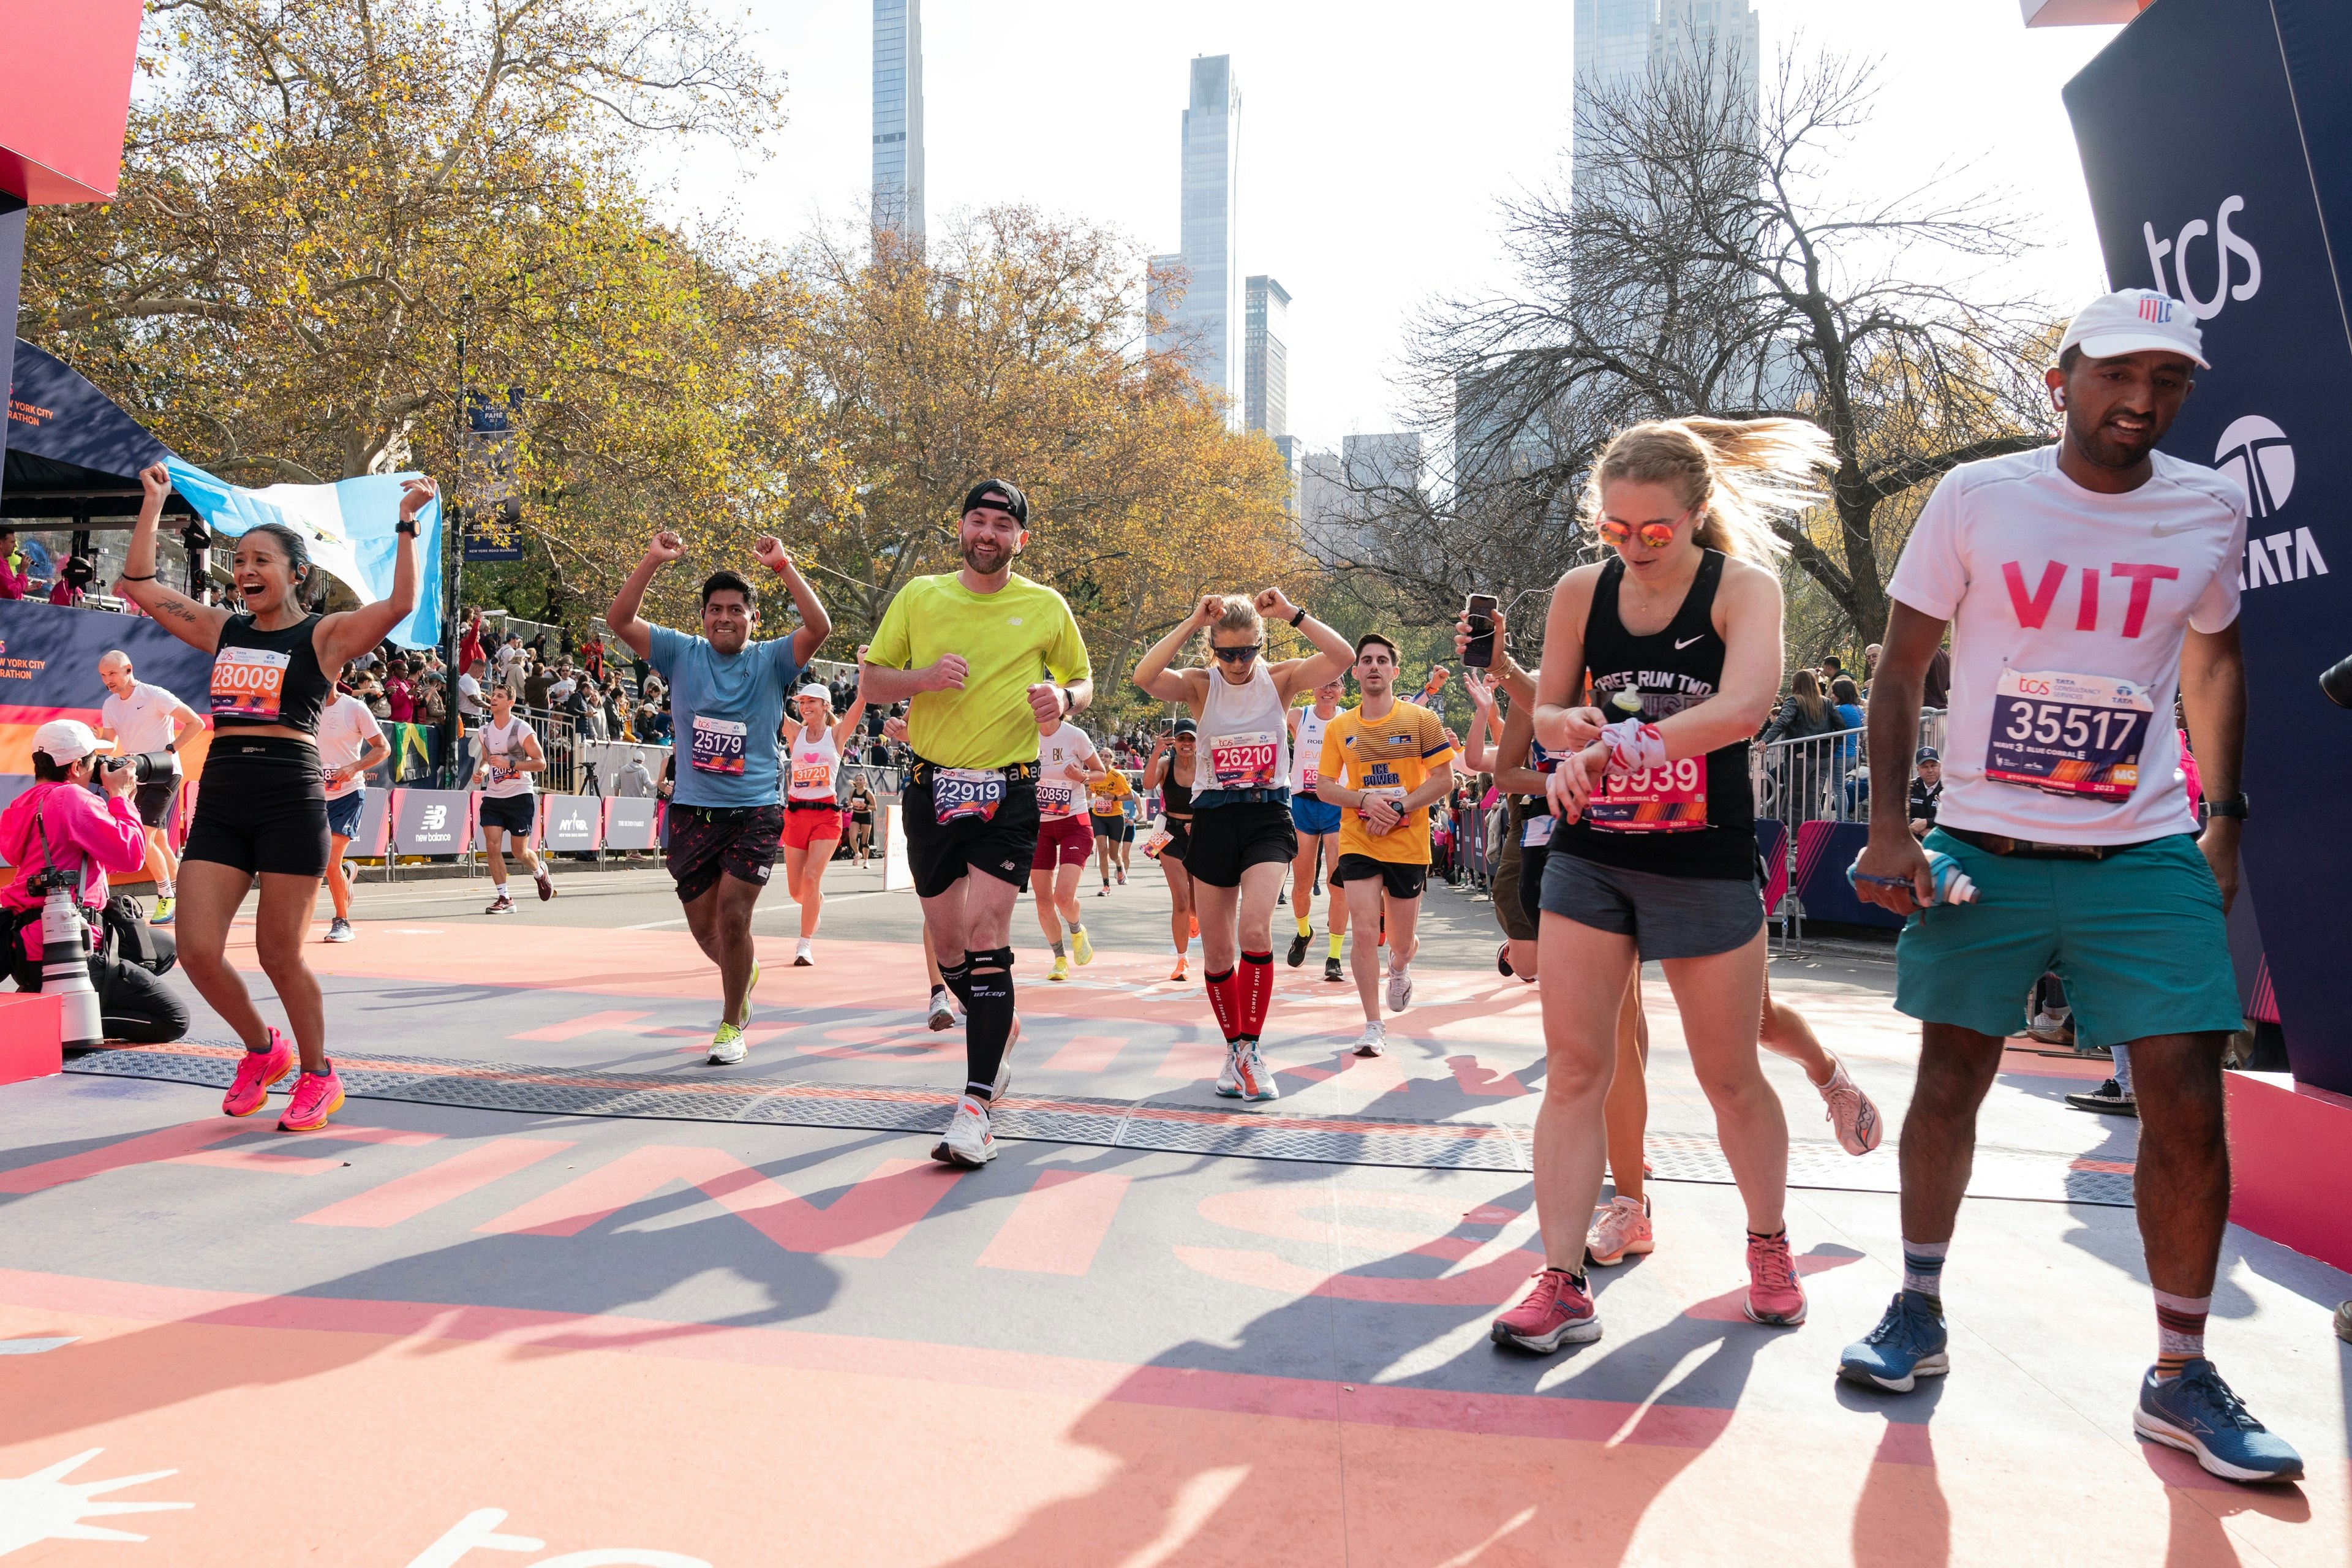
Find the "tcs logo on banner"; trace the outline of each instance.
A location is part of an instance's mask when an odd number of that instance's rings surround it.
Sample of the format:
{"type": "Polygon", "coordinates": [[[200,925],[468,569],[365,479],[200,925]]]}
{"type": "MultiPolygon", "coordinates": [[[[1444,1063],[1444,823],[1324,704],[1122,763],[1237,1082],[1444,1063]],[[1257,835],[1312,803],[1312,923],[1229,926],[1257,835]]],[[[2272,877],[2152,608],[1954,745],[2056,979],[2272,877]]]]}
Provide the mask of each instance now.
{"type": "Polygon", "coordinates": [[[2263,277],[2260,258],[2254,247],[2231,228],[2231,218],[2246,208],[2242,196],[2233,195],[2221,201],[2211,226],[2201,217],[2189,218],[2170,239],[2158,237],[2153,222],[2143,222],[2143,235],[2158,289],[2181,300],[2201,322],[2220,315],[2230,300],[2247,300],[2258,294],[2263,277]],[[2199,277],[2212,279],[2211,292],[2200,296],[2195,285],[2199,277]],[[2210,245],[2210,262],[2200,259],[2210,245]]]}

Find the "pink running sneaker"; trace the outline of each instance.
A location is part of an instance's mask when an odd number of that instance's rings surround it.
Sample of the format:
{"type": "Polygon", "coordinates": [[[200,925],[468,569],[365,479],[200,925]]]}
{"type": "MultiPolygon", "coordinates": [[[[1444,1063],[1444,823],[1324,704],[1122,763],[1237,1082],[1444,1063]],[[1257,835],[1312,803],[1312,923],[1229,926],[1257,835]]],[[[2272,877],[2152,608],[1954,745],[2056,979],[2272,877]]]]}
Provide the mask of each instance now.
{"type": "Polygon", "coordinates": [[[1539,1353],[1554,1353],[1565,1344],[1589,1342],[1601,1338],[1601,1329],[1595,1306],[1586,1288],[1566,1270],[1548,1268],[1534,1275],[1535,1283],[1521,1303],[1495,1319],[1489,1334],[1493,1342],[1539,1353]]]}
{"type": "Polygon", "coordinates": [[[269,1048],[262,1052],[246,1051],[241,1054],[233,1082],[221,1102],[224,1115],[240,1118],[252,1115],[265,1107],[269,1088],[296,1069],[296,1053],[278,1029],[268,1029],[269,1048]]]}
{"type": "Polygon", "coordinates": [[[1767,1239],[1750,1236],[1747,1246],[1750,1283],[1742,1308],[1749,1321],[1763,1324],[1794,1327],[1806,1321],[1807,1304],[1785,1232],[1767,1239]]]}
{"type": "Polygon", "coordinates": [[[1831,1080],[1818,1089],[1826,1106],[1826,1118],[1832,1124],[1838,1142],[1848,1153],[1860,1156],[1878,1147],[1883,1136],[1883,1121],[1874,1102],[1850,1079],[1841,1059],[1831,1080]]]}
{"type": "Polygon", "coordinates": [[[1639,1201],[1621,1196],[1596,1209],[1588,1235],[1587,1250],[1591,1263],[1612,1267],[1629,1255],[1653,1253],[1654,1245],[1649,1202],[1646,1195],[1639,1201]]]}
{"type": "Polygon", "coordinates": [[[310,1131],[324,1126],[331,1115],[344,1105],[344,1092],[339,1077],[331,1066],[324,1074],[300,1073],[289,1106],[278,1125],[281,1131],[310,1131]]]}

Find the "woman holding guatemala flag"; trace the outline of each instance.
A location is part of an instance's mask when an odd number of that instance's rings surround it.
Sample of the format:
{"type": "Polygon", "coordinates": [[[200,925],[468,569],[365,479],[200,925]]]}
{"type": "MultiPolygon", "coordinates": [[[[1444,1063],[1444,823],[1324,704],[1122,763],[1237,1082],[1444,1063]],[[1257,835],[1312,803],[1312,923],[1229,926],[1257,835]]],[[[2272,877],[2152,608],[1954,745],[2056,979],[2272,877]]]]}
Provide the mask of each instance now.
{"type": "Polygon", "coordinates": [[[326,1052],[320,988],[301,955],[329,854],[327,809],[317,735],[321,710],[333,694],[332,672],[380,644],[415,608],[418,588],[418,514],[438,493],[431,479],[408,480],[400,500],[394,578],[387,596],[353,610],[321,616],[304,604],[316,572],[304,537],[282,522],[256,523],[236,539],[230,573],[247,609],[234,615],[163,586],[156,571],[156,529],[173,477],[161,463],[142,470],[143,499],[119,588],[180,640],[213,657],[210,711],[217,734],[206,759],[178,882],[177,937],[180,963],[201,995],[239,1036],[247,1049],[222,1106],[228,1116],[248,1116],[265,1108],[269,1087],[302,1067],[281,1131],[316,1131],[342,1105],[343,1090],[326,1052]],[[224,952],[231,920],[257,879],[260,893],[255,936],[258,958],[287,1013],[294,1044],[264,1021],[224,952]]]}

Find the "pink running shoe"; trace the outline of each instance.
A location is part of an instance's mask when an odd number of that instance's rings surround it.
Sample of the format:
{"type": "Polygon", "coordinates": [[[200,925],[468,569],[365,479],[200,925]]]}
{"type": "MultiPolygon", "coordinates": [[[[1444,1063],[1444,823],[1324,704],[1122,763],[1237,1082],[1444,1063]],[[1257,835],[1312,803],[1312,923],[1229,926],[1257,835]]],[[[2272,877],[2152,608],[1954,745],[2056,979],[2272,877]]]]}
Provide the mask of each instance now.
{"type": "Polygon", "coordinates": [[[1649,1202],[1646,1195],[1639,1201],[1621,1196],[1596,1209],[1588,1235],[1587,1250],[1591,1263],[1612,1267],[1630,1255],[1654,1252],[1654,1244],[1649,1202]]]}
{"type": "Polygon", "coordinates": [[[1552,1353],[1566,1344],[1588,1342],[1601,1338],[1601,1330],[1595,1305],[1585,1287],[1566,1270],[1548,1268],[1535,1274],[1533,1288],[1517,1306],[1498,1316],[1493,1322],[1489,1336],[1496,1344],[1507,1344],[1538,1353],[1552,1353]]]}
{"type": "Polygon", "coordinates": [[[1826,1118],[1832,1122],[1838,1141],[1848,1153],[1860,1156],[1878,1147],[1883,1136],[1883,1121],[1873,1100],[1848,1078],[1843,1063],[1840,1059],[1831,1080],[1818,1089],[1826,1105],[1826,1118]]]}
{"type": "Polygon", "coordinates": [[[278,1125],[281,1131],[310,1131],[324,1126],[331,1115],[344,1105],[344,1092],[339,1077],[331,1067],[324,1075],[305,1072],[299,1075],[299,1082],[287,1110],[278,1125]]]}
{"type": "Polygon", "coordinates": [[[1748,1261],[1751,1279],[1742,1310],[1750,1321],[1763,1324],[1794,1327],[1806,1321],[1807,1303],[1785,1233],[1768,1238],[1748,1237],[1748,1261]]]}
{"type": "Polygon", "coordinates": [[[268,1032],[269,1048],[262,1052],[246,1051],[241,1054],[233,1082],[221,1102],[224,1115],[240,1118],[252,1115],[265,1107],[268,1089],[296,1069],[296,1053],[278,1030],[272,1026],[268,1032]]]}

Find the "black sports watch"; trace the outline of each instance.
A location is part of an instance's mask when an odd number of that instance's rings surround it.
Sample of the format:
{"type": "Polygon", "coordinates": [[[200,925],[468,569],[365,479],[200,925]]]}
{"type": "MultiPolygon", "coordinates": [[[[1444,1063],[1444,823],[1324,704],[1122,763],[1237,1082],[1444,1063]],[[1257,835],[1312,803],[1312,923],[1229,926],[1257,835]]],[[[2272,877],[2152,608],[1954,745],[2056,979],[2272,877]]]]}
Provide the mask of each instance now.
{"type": "Polygon", "coordinates": [[[416,537],[419,532],[419,524],[415,517],[400,517],[395,521],[395,533],[416,537]]]}
{"type": "Polygon", "coordinates": [[[2243,821],[2249,817],[2249,800],[2246,794],[2242,791],[2231,796],[2221,799],[2210,799],[2205,803],[2209,817],[2228,817],[2243,821]]]}
{"type": "Polygon", "coordinates": [[[1287,623],[1295,628],[1300,626],[1308,615],[1307,610],[1301,606],[1287,623]]]}

